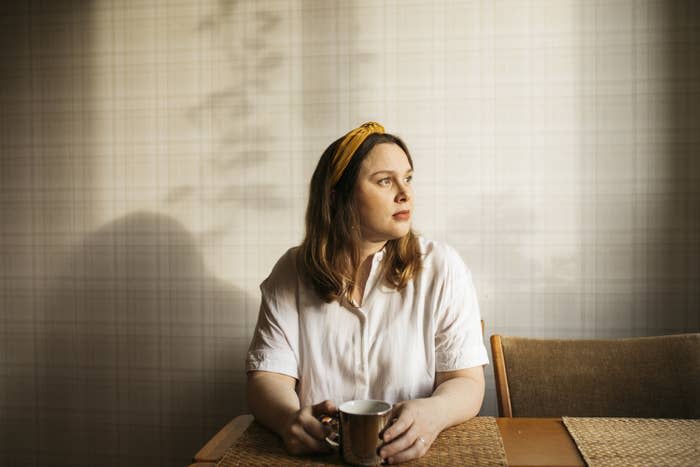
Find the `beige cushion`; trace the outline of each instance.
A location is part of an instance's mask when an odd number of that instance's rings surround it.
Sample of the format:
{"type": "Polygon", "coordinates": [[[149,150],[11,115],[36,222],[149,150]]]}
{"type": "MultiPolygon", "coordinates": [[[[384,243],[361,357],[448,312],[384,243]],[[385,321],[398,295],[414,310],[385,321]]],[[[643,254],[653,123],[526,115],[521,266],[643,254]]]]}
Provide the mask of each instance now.
{"type": "Polygon", "coordinates": [[[545,340],[501,336],[513,415],[520,417],[598,416],[615,417],[676,418],[700,418],[700,334],[607,340],[545,340]]]}

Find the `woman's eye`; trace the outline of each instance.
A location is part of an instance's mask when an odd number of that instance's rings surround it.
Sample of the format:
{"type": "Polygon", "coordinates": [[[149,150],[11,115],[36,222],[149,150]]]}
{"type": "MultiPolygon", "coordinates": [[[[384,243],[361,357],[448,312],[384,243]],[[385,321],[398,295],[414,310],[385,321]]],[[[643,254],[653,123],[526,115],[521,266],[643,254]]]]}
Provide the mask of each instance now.
{"type": "Polygon", "coordinates": [[[391,179],[387,177],[388,178],[385,178],[381,179],[377,182],[381,185],[387,186],[391,184],[391,179]]]}
{"type": "Polygon", "coordinates": [[[412,174],[411,176],[406,177],[405,181],[407,182],[405,183],[411,183],[413,178],[412,174]]]}

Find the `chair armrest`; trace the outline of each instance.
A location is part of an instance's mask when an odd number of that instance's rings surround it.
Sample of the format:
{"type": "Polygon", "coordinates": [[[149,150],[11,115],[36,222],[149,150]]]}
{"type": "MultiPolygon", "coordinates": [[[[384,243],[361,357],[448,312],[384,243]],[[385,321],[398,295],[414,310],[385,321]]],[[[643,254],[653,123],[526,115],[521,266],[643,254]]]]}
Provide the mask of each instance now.
{"type": "Polygon", "coordinates": [[[254,419],[253,415],[248,414],[246,415],[241,415],[235,418],[226,425],[213,437],[195,454],[194,462],[218,462],[223,456],[226,451],[241,435],[254,419]]]}

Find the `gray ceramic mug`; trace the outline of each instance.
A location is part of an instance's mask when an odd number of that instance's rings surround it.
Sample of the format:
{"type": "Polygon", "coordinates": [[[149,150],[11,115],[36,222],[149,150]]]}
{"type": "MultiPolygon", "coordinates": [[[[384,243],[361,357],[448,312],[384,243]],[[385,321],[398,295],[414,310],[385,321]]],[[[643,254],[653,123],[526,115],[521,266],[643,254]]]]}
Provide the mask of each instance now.
{"type": "Polygon", "coordinates": [[[368,466],[380,465],[382,460],[378,453],[378,449],[383,443],[379,435],[388,426],[393,406],[388,402],[377,400],[352,400],[340,405],[337,416],[338,422],[338,430],[337,437],[331,435],[325,439],[331,446],[338,447],[344,461],[350,464],[368,466]]]}

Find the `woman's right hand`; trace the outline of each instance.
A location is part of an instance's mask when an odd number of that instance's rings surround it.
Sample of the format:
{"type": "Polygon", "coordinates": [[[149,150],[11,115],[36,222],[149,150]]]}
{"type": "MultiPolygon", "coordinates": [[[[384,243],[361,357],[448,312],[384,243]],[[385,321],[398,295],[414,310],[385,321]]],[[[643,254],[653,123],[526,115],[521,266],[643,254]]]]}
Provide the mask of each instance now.
{"type": "Polygon", "coordinates": [[[322,425],[318,418],[324,415],[334,415],[337,409],[333,402],[328,399],[318,404],[311,406],[304,407],[292,414],[287,420],[281,433],[285,447],[290,454],[297,455],[316,453],[328,453],[332,450],[325,441],[325,437],[328,435],[327,428],[322,425]]]}

